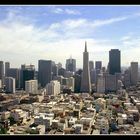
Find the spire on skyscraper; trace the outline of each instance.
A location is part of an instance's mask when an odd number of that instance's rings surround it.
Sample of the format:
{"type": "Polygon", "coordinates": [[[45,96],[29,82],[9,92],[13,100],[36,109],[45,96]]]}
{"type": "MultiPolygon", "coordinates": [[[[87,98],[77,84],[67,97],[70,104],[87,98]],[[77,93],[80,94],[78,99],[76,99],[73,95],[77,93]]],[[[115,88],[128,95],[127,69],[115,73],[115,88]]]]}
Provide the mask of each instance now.
{"type": "Polygon", "coordinates": [[[87,52],[87,42],[85,40],[85,52],[87,52]]]}

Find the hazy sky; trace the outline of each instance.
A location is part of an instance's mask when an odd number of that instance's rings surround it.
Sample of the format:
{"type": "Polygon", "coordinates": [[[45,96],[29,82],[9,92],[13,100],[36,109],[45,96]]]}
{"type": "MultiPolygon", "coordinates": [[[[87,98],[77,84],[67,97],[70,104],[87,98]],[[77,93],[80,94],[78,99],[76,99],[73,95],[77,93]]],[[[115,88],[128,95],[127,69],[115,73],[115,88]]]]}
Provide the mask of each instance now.
{"type": "Polygon", "coordinates": [[[53,6],[0,6],[0,60],[6,61],[10,61],[12,67],[20,67],[21,64],[33,64],[37,67],[39,59],[54,60],[56,63],[61,62],[65,68],[65,61],[71,56],[77,60],[77,67],[82,67],[83,55],[85,39],[87,42],[87,47],[89,54],[90,60],[96,61],[100,59],[105,67],[108,62],[109,54],[110,49],[116,48],[121,50],[121,64],[129,66],[131,61],[136,61],[140,62],[140,6],[57,6],[51,5],[53,6]]]}

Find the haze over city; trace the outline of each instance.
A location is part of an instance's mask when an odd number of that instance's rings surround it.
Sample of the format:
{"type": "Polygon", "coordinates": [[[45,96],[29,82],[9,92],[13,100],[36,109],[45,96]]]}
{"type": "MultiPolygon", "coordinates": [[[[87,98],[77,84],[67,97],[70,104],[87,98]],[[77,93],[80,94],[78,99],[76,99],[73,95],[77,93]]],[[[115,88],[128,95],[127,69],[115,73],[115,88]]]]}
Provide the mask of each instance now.
{"type": "Polygon", "coordinates": [[[84,48],[84,43],[86,39],[87,43],[89,54],[89,60],[96,61],[102,61],[104,66],[106,66],[108,62],[109,56],[108,54],[110,49],[119,49],[121,52],[121,66],[129,66],[131,61],[140,61],[139,53],[140,51],[140,47],[139,43],[140,39],[139,35],[140,23],[140,13],[139,6],[73,6],[57,6],[54,5],[50,6],[0,6],[0,44],[1,60],[6,61],[10,61],[12,67],[20,67],[21,64],[26,64],[30,63],[35,64],[37,69],[37,63],[39,59],[54,60],[56,63],[61,62],[65,67],[65,62],[67,58],[72,57],[77,60],[77,68],[82,68],[82,56],[84,48]]]}

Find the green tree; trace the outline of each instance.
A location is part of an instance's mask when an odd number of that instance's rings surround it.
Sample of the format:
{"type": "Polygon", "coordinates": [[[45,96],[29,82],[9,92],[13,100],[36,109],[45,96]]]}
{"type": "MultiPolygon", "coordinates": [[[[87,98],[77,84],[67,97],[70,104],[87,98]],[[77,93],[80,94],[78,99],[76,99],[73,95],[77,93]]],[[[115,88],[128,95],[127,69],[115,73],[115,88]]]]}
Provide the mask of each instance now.
{"type": "Polygon", "coordinates": [[[7,134],[7,129],[2,127],[0,127],[0,134],[7,134]]]}

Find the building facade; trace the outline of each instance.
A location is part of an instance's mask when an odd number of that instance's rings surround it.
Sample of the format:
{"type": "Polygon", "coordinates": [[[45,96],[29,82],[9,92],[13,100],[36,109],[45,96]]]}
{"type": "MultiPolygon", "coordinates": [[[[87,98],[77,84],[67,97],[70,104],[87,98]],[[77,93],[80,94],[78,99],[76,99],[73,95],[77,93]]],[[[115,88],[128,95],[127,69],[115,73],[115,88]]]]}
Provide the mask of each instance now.
{"type": "Polygon", "coordinates": [[[138,62],[131,62],[130,73],[131,85],[136,85],[138,81],[138,62]]]}
{"type": "Polygon", "coordinates": [[[2,81],[2,85],[4,82],[4,62],[2,61],[0,61],[0,78],[2,81]]]}
{"type": "Polygon", "coordinates": [[[66,62],[66,71],[68,71],[75,72],[76,70],[76,60],[71,58],[69,59],[67,59],[66,62]]]}
{"type": "Polygon", "coordinates": [[[120,51],[117,49],[111,49],[109,52],[109,74],[115,75],[113,74],[117,73],[121,73],[121,60],[120,51]]]}
{"type": "Polygon", "coordinates": [[[5,62],[5,75],[7,78],[7,72],[10,67],[10,62],[5,62]]]}
{"type": "Polygon", "coordinates": [[[102,61],[95,61],[95,67],[96,71],[97,69],[101,70],[102,68],[102,61]]]}
{"type": "Polygon", "coordinates": [[[16,88],[19,88],[19,82],[20,78],[19,75],[20,77],[19,70],[20,69],[14,68],[8,68],[7,71],[7,77],[13,77],[15,80],[16,84],[16,88]]]}
{"type": "Polygon", "coordinates": [[[36,94],[38,93],[38,81],[36,80],[27,80],[29,81],[25,81],[25,90],[27,93],[31,93],[36,94]]]}
{"type": "Polygon", "coordinates": [[[38,80],[41,87],[45,87],[52,79],[52,61],[50,60],[39,60],[38,63],[38,80]]]}
{"type": "Polygon", "coordinates": [[[46,89],[47,94],[50,95],[54,95],[55,96],[59,94],[60,92],[60,82],[59,82],[56,80],[52,80],[51,82],[47,84],[46,89]]]}
{"type": "Polygon", "coordinates": [[[5,80],[5,91],[8,93],[15,93],[15,79],[12,77],[6,77],[5,80]]]}

